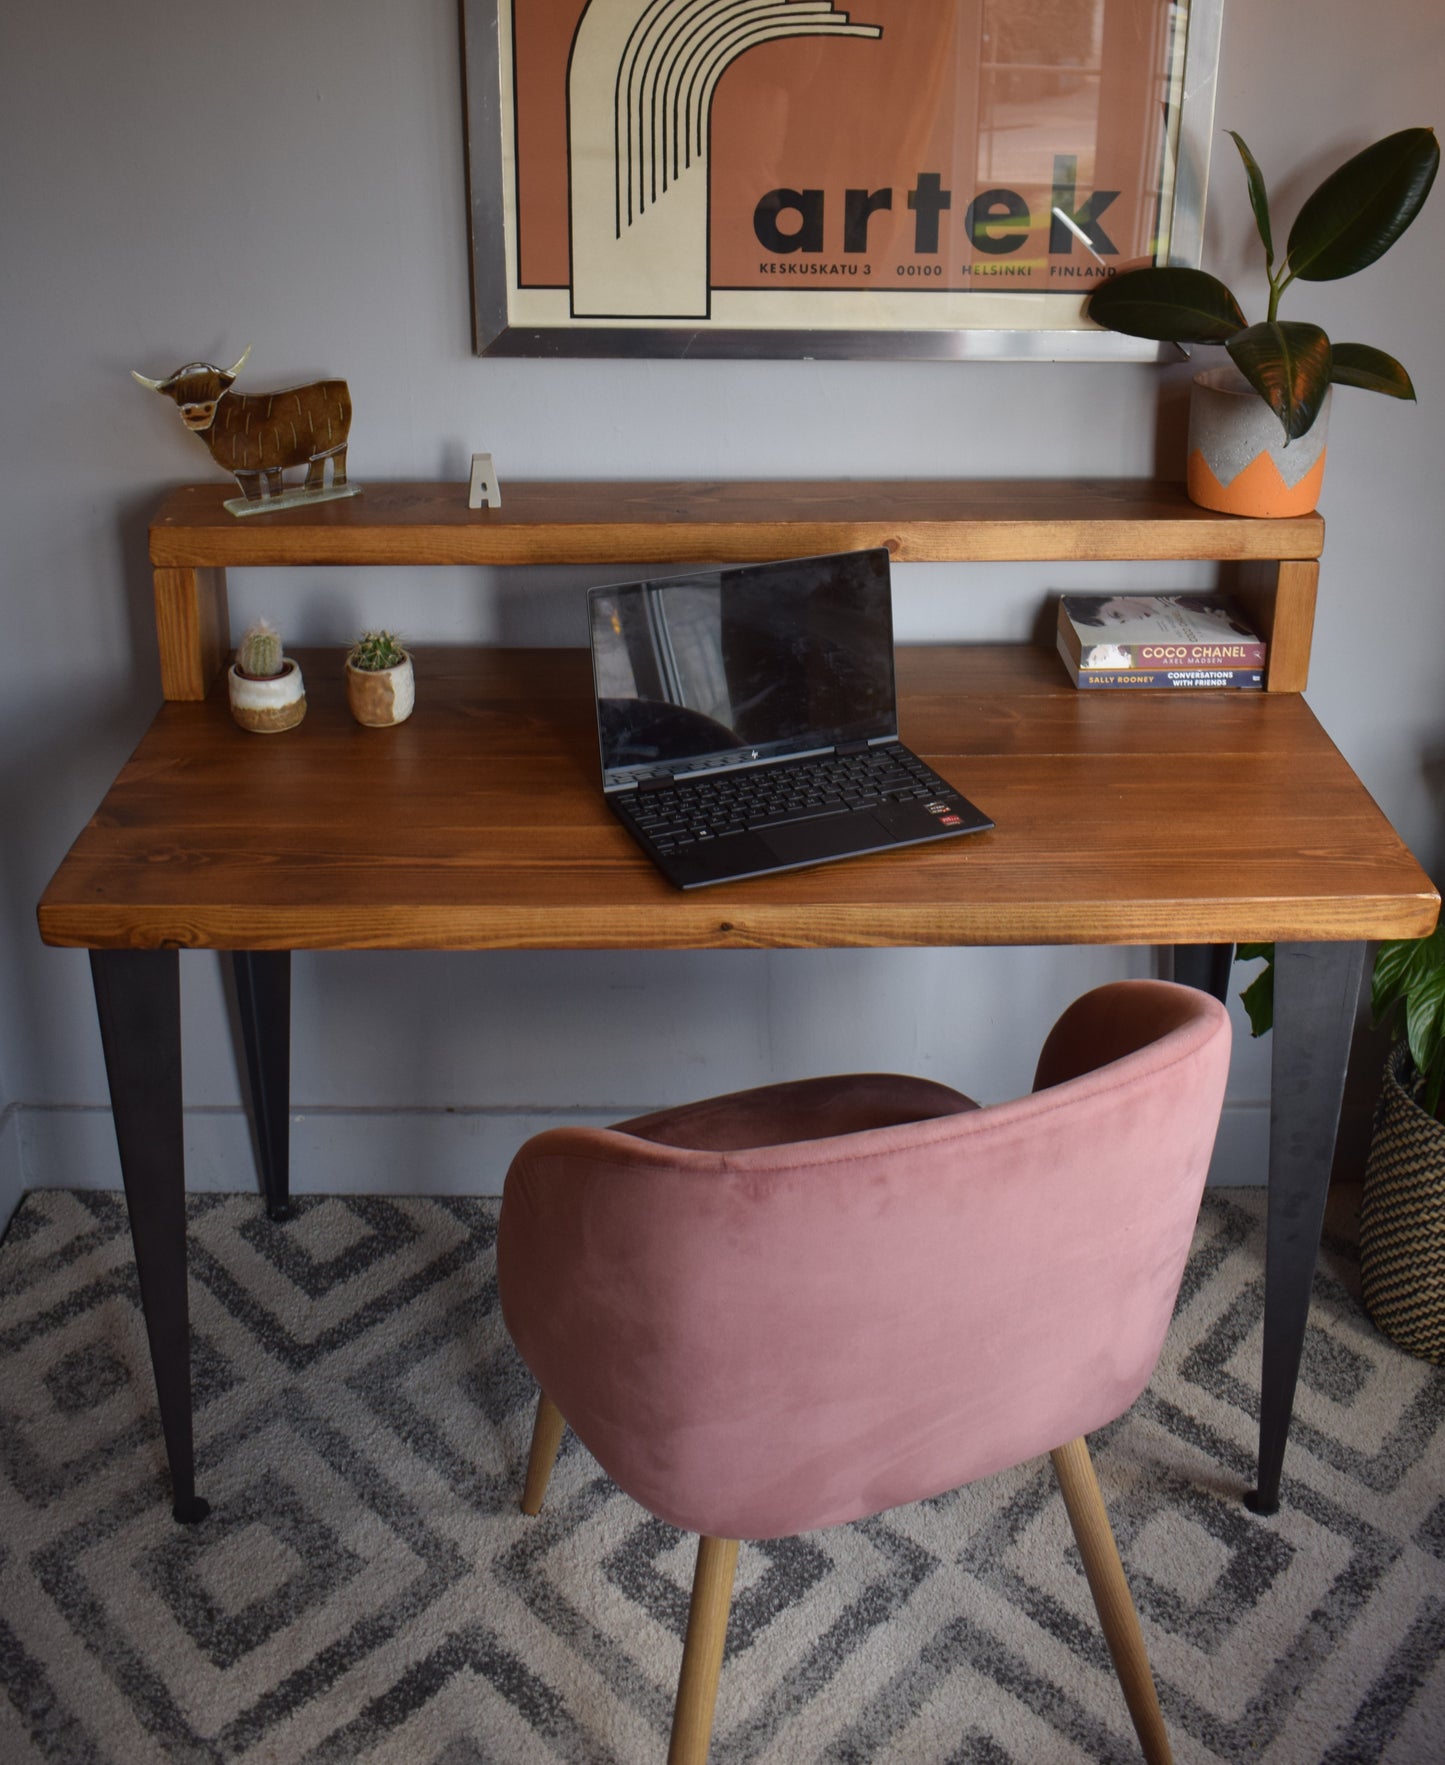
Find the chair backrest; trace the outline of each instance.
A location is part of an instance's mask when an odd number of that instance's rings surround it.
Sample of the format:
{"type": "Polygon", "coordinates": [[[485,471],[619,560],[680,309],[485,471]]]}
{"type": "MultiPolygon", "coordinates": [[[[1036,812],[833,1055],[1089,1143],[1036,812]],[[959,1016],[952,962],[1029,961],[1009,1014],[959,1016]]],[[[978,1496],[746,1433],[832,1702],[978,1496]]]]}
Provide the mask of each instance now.
{"type": "Polygon", "coordinates": [[[570,1425],[618,1484],[654,1513],[688,1530],[741,1539],[795,1534],[932,1495],[1056,1447],[1112,1420],[1134,1401],[1153,1370],[1178,1291],[1221,1109],[1229,1055],[1228,1014],[1205,993],[1138,980],[1099,988],[1067,1010],[1044,1045],[1034,1094],[1000,1105],[891,1126],[728,1151],[672,1147],[621,1129],[561,1129],[538,1135],[520,1151],[507,1178],[497,1253],[504,1315],[519,1351],[570,1425]]]}

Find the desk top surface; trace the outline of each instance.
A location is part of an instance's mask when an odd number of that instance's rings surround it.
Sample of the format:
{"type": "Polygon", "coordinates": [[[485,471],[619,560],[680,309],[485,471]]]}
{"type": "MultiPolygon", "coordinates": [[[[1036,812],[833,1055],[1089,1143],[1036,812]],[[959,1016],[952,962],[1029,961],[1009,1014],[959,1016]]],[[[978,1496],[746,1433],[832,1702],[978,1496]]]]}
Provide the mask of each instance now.
{"type": "Polygon", "coordinates": [[[987,834],[682,894],[655,872],[602,802],[586,654],[577,650],[419,650],[417,711],[406,725],[383,731],[356,726],[345,707],[340,653],[301,654],[310,704],[304,723],[281,736],[247,735],[230,721],[223,679],[204,703],[167,703],[46,890],[38,914],[46,942],[87,947],[342,948],[663,948],[1076,943],[1139,944],[1422,936],[1435,925],[1439,895],[1297,694],[1074,690],[1046,651],[991,645],[900,650],[901,736],[997,822],[987,834]]]}

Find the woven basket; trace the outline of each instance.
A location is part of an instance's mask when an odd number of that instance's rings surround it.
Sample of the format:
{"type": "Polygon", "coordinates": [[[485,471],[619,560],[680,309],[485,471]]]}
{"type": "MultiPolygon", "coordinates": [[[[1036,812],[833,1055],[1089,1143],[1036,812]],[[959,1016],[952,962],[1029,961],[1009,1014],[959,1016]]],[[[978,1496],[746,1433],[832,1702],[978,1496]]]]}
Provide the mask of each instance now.
{"type": "Polygon", "coordinates": [[[1360,1232],[1361,1273],[1364,1304],[1375,1324],[1398,1345],[1420,1358],[1438,1364],[1445,1360],[1445,1127],[1423,1108],[1411,1090],[1414,1073],[1406,1043],[1400,1042],[1387,1060],[1363,1187],[1360,1232]]]}

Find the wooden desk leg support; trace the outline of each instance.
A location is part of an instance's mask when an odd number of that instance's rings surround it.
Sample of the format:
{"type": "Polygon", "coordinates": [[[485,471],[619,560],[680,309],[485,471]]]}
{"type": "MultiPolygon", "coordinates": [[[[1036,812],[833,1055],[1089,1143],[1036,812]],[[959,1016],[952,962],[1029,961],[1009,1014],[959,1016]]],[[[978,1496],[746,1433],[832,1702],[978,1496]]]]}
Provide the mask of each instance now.
{"type": "Polygon", "coordinates": [[[1268,1514],[1278,1510],[1283,1461],[1303,1344],[1363,966],[1363,943],[1277,943],[1275,950],[1274,1007],[1265,1297],[1258,1484],[1245,1501],[1256,1513],[1268,1514]]]}
{"type": "Polygon", "coordinates": [[[195,1495],[190,1374],[190,1332],[186,1270],[186,1233],[178,954],[174,951],[105,950],[91,952],[92,974],[145,1321],[172,1484],[174,1517],[183,1524],[201,1520],[209,1505],[195,1495]]]}
{"type": "Polygon", "coordinates": [[[234,952],[233,967],[250,1091],[251,1115],[269,1218],[279,1223],[292,1217],[289,1189],[289,1121],[291,956],[289,951],[234,952]]]}

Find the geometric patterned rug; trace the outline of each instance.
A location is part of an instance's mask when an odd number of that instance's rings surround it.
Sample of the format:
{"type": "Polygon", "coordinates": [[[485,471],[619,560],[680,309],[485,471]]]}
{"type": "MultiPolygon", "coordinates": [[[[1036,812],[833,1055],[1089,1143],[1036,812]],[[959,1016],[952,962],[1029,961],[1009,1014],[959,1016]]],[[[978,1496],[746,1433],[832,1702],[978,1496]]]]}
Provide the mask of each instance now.
{"type": "MultiPolygon", "coordinates": [[[[495,1198],[302,1197],[290,1225],[269,1224],[255,1196],[192,1196],[189,1207],[198,1486],[213,1508],[198,1527],[173,1524],[123,1198],[100,1191],[30,1193],[0,1248],[0,1761],[89,1765],[493,1765],[636,1765],[664,1758],[691,1576],[693,1545],[622,1497],[569,1434],[540,1518],[527,1521],[517,1505],[535,1397],[500,1323],[493,1269],[495,1198]]],[[[1332,1198],[1278,1516],[1255,1518],[1240,1501],[1253,1476],[1263,1268],[1262,1191],[1208,1191],[1164,1362],[1138,1406],[1091,1442],[1180,1765],[1420,1765],[1445,1759],[1445,1374],[1391,1346],[1361,1312],[1349,1191],[1332,1198]]],[[[1138,1757],[1047,1459],[939,1499],[803,1538],[742,1547],[715,1730],[714,1761],[1055,1765],[1138,1757]]]]}

